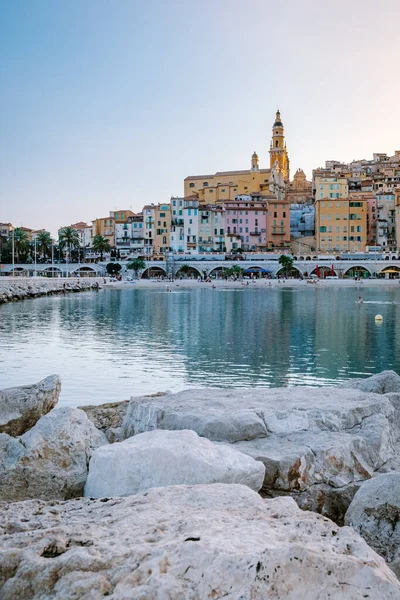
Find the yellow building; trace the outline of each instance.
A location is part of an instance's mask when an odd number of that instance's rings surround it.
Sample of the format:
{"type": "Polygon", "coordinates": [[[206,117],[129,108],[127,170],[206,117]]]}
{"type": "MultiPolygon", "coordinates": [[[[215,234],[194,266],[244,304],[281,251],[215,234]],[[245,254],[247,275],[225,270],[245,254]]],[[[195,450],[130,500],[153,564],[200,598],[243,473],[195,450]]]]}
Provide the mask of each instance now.
{"type": "Polygon", "coordinates": [[[356,196],[351,196],[346,198],[342,198],[328,199],[330,198],[317,199],[315,203],[315,217],[316,239],[317,250],[324,252],[364,252],[367,241],[367,216],[368,208],[366,199],[356,196]]]}
{"type": "Polygon", "coordinates": [[[99,218],[92,221],[92,236],[100,235],[104,237],[109,240],[111,248],[115,246],[115,221],[114,217],[110,216],[105,218],[99,218]]]}
{"type": "Polygon", "coordinates": [[[349,194],[348,178],[325,175],[327,176],[318,176],[314,178],[315,200],[323,199],[325,198],[330,199],[347,198],[349,194]]]}
{"type": "Polygon", "coordinates": [[[252,156],[249,170],[224,171],[213,174],[190,176],[184,179],[184,196],[187,197],[196,194],[201,204],[216,204],[235,199],[238,195],[264,192],[268,192],[271,181],[271,171],[277,161],[285,180],[289,180],[289,161],[284,136],[284,130],[278,110],[272,132],[272,138],[270,152],[270,168],[260,169],[258,156],[255,151],[252,156]]]}
{"type": "Polygon", "coordinates": [[[171,219],[171,204],[160,204],[156,205],[152,204],[143,207],[144,244],[145,251],[146,255],[161,259],[165,259],[165,253],[169,251],[170,245],[171,219]]]}

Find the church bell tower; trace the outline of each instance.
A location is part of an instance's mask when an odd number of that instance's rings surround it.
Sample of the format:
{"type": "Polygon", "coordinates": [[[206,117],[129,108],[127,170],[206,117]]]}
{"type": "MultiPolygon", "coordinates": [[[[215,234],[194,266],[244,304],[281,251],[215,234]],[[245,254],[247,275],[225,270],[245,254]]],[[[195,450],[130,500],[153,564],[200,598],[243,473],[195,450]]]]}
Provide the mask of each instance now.
{"type": "Polygon", "coordinates": [[[276,113],[275,121],[272,130],[272,136],[270,148],[270,168],[272,169],[277,162],[282,173],[285,183],[289,181],[290,172],[289,163],[289,159],[285,140],[283,123],[282,123],[279,109],[276,113]]]}

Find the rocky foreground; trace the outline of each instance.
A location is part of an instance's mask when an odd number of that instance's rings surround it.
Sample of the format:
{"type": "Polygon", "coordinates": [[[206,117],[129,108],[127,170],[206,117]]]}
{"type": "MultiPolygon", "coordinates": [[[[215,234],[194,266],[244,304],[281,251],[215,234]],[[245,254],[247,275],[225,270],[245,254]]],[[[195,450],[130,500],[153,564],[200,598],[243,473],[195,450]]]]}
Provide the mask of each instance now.
{"type": "Polygon", "coordinates": [[[99,286],[98,281],[91,278],[69,279],[59,279],[41,278],[36,278],[23,279],[3,278],[0,279],[0,304],[14,301],[27,299],[47,295],[51,295],[94,290],[98,290],[99,286]]]}
{"type": "Polygon", "coordinates": [[[237,390],[191,390],[175,394],[160,394],[107,405],[78,408],[56,408],[61,381],[53,375],[36,385],[0,391],[0,598],[57,598],[214,599],[245,600],[269,598],[290,599],[400,599],[400,528],[400,473],[398,453],[400,438],[400,378],[392,371],[339,387],[237,390]]]}

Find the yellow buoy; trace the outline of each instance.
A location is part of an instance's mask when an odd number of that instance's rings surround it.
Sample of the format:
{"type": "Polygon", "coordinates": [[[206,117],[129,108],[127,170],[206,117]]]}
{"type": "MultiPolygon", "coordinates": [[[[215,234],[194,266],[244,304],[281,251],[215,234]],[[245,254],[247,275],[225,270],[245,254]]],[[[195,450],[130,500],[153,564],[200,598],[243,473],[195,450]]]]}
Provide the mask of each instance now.
{"type": "Polygon", "coordinates": [[[375,321],[379,321],[379,322],[383,321],[383,319],[382,315],[378,314],[375,317],[375,321]]]}

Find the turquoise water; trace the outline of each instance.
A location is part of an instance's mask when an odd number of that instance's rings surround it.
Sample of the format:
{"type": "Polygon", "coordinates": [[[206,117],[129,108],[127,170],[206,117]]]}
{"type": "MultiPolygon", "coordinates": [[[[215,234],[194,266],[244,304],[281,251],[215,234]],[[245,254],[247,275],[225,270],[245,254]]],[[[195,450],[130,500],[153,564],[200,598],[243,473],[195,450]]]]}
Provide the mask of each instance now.
{"type": "Polygon", "coordinates": [[[310,285],[309,288],[215,290],[211,289],[177,290],[169,293],[162,289],[138,289],[108,290],[31,300],[0,306],[0,388],[34,382],[52,373],[61,374],[63,384],[61,403],[71,405],[117,401],[135,395],[167,390],[176,391],[191,387],[218,386],[222,387],[328,385],[343,379],[370,374],[391,368],[400,371],[400,288],[341,288],[319,289],[310,285]],[[375,323],[374,317],[378,312],[385,317],[381,325],[375,323]],[[360,292],[365,304],[355,304],[360,292]]]}

